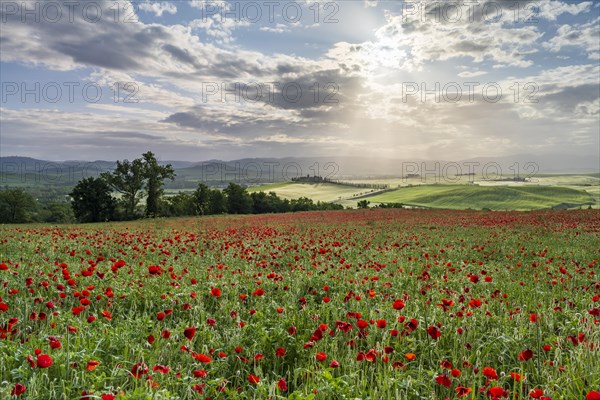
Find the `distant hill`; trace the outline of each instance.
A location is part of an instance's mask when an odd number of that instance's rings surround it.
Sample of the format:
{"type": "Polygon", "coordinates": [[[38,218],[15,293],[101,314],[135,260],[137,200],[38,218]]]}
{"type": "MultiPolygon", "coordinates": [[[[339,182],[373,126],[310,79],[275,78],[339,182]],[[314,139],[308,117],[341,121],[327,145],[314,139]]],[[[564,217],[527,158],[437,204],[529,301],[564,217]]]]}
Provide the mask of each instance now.
{"type": "Polygon", "coordinates": [[[550,208],[567,208],[584,207],[595,204],[593,197],[588,192],[562,187],[537,186],[525,187],[485,186],[445,185],[423,185],[421,186],[406,187],[365,198],[372,203],[400,203],[413,206],[437,208],[460,209],[527,210],[550,208]]]}
{"type": "MultiPolygon", "coordinates": [[[[600,158],[596,156],[550,155],[537,156],[525,154],[505,157],[481,157],[456,161],[441,160],[437,161],[416,159],[406,160],[360,157],[315,157],[249,158],[228,161],[212,160],[199,162],[187,161],[158,161],[162,164],[172,164],[176,170],[177,177],[175,182],[167,182],[166,187],[173,189],[193,188],[201,181],[213,186],[222,186],[232,181],[245,185],[252,185],[288,181],[297,176],[317,175],[334,179],[342,179],[401,177],[408,174],[425,175],[449,175],[486,172],[491,175],[500,172],[502,177],[527,176],[545,173],[600,173],[600,158]]],[[[74,185],[82,178],[113,170],[116,162],[103,160],[89,161],[47,161],[27,157],[11,156],[0,158],[0,183],[4,185],[23,185],[43,183],[50,185],[74,185]]]]}

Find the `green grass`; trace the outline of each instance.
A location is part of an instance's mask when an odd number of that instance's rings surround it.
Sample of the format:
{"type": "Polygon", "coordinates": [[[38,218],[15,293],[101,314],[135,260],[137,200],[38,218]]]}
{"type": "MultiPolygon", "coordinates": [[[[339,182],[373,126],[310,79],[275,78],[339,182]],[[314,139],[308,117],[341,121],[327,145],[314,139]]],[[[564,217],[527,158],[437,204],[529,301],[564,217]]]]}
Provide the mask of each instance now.
{"type": "Polygon", "coordinates": [[[372,203],[402,203],[410,205],[438,208],[461,209],[481,209],[488,208],[494,210],[528,210],[549,208],[563,204],[567,204],[575,207],[580,205],[586,206],[594,203],[594,198],[587,192],[570,188],[547,186],[520,186],[515,187],[503,186],[471,186],[449,185],[423,185],[412,187],[400,188],[396,190],[366,198],[372,203]]]}
{"type": "Polygon", "coordinates": [[[254,187],[249,189],[250,192],[264,191],[265,192],[274,192],[280,197],[290,199],[296,199],[302,197],[306,197],[310,198],[314,201],[333,202],[369,193],[372,189],[354,187],[328,183],[322,184],[289,183],[278,183],[254,187]]]}
{"type": "Polygon", "coordinates": [[[473,394],[460,399],[488,399],[491,386],[509,391],[506,399],[528,399],[533,388],[556,400],[586,399],[586,394],[600,389],[597,367],[600,354],[598,321],[598,238],[600,214],[589,210],[516,212],[373,209],[268,215],[203,217],[57,226],[45,225],[0,226],[0,399],[13,399],[9,393],[19,384],[27,389],[19,400],[80,399],[85,390],[93,400],[116,395],[116,400],[333,399],[457,399],[455,389],[467,386],[473,394]],[[38,352],[53,359],[48,369],[36,364],[38,352]],[[496,380],[488,381],[482,373],[485,367],[498,372],[496,380]],[[511,372],[527,376],[520,384],[510,376],[511,372]],[[527,348],[532,352],[531,360],[518,359],[527,348]],[[435,380],[447,374],[450,388],[435,380]],[[288,389],[277,388],[283,378],[288,389]],[[192,338],[187,328],[197,328],[192,338]],[[439,336],[429,333],[436,326],[439,336]],[[136,369],[141,362],[148,370],[136,369]]]}
{"type": "Polygon", "coordinates": [[[291,185],[295,184],[291,182],[276,182],[278,183],[274,183],[256,186],[250,187],[247,189],[249,193],[255,192],[259,192],[261,191],[266,193],[271,192],[277,192],[277,190],[283,189],[291,185]]]}

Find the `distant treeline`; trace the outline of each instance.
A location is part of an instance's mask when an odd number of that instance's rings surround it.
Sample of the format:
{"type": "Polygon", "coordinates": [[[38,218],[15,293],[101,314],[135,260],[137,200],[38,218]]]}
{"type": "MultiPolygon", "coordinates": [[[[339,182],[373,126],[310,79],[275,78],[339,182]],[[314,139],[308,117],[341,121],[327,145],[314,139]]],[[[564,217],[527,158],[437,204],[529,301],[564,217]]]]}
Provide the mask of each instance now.
{"type": "MultiPolygon", "coordinates": [[[[0,223],[33,223],[38,222],[59,223],[86,222],[98,222],[139,219],[145,216],[144,209],[136,204],[132,214],[128,213],[122,198],[115,198],[108,187],[102,188],[101,178],[87,178],[81,189],[88,191],[86,195],[74,198],[70,201],[56,201],[48,203],[40,201],[29,192],[22,189],[0,189],[0,223]]],[[[343,205],[321,202],[315,202],[309,198],[303,197],[291,200],[278,197],[275,193],[256,192],[250,193],[242,186],[232,183],[223,190],[209,188],[201,182],[193,193],[180,192],[172,196],[164,196],[159,199],[157,212],[153,216],[169,217],[226,214],[254,214],[325,210],[342,210],[343,205]]]]}
{"type": "Polygon", "coordinates": [[[51,202],[36,198],[33,194],[21,189],[8,189],[0,190],[0,223],[50,222],[55,223],[78,222],[99,222],[121,220],[131,220],[145,217],[210,215],[215,214],[247,214],[278,213],[302,211],[344,209],[341,205],[319,202],[315,203],[310,199],[305,197],[291,200],[279,198],[275,193],[248,193],[246,188],[232,182],[223,190],[209,188],[205,183],[199,183],[195,191],[191,194],[180,192],[175,196],[165,197],[163,188],[165,179],[174,180],[175,172],[171,165],[160,165],[152,152],[146,152],[140,159],[117,161],[115,170],[79,181],[70,193],[57,202],[51,202]],[[145,200],[145,206],[140,205],[141,200],[145,200]]]}
{"type": "Polygon", "coordinates": [[[338,180],[333,180],[325,177],[317,176],[318,175],[312,176],[309,175],[305,176],[291,178],[292,182],[301,183],[327,183],[353,187],[358,188],[379,189],[377,190],[389,189],[389,184],[364,183],[338,180]]]}
{"type": "Polygon", "coordinates": [[[37,190],[25,190],[21,188],[14,189],[14,188],[5,187],[0,189],[0,223],[23,223],[34,222],[65,223],[74,222],[75,220],[71,205],[63,193],[55,193],[51,190],[41,192],[37,190]]]}
{"type": "Polygon", "coordinates": [[[195,191],[190,194],[181,192],[176,195],[164,198],[162,216],[181,216],[226,214],[250,214],[279,213],[322,210],[340,210],[344,208],[342,205],[323,202],[315,202],[311,199],[304,197],[290,200],[280,198],[273,192],[258,192],[248,193],[246,188],[232,182],[223,190],[211,189],[201,182],[195,191]]]}

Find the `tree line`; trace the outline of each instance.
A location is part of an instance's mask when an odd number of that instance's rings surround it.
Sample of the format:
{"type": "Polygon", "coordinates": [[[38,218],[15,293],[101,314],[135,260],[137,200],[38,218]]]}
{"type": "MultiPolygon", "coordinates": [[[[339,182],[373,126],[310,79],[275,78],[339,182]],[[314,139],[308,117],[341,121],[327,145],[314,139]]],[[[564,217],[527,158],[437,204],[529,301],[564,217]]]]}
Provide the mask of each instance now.
{"type": "Polygon", "coordinates": [[[0,223],[24,223],[33,222],[66,223],[73,222],[75,219],[70,204],[65,197],[65,193],[57,193],[53,190],[27,188],[27,190],[20,188],[10,188],[7,186],[0,190],[0,223]]]}
{"type": "Polygon", "coordinates": [[[138,218],[163,216],[167,217],[224,214],[252,214],[323,210],[344,209],[341,205],[318,202],[316,203],[306,197],[290,200],[280,198],[273,192],[267,194],[263,192],[249,193],[246,188],[232,182],[223,190],[213,189],[200,182],[193,193],[180,192],[173,196],[164,196],[163,186],[166,179],[173,180],[176,175],[171,165],[160,166],[152,152],[146,152],[140,159],[117,161],[115,171],[106,172],[95,178],[91,177],[80,181],[70,194],[73,212],[78,222],[98,222],[118,220],[129,220],[138,218]],[[145,206],[142,210],[138,204],[145,198],[145,206]]]}
{"type": "Polygon", "coordinates": [[[343,205],[315,201],[306,197],[291,200],[278,197],[275,193],[255,192],[251,193],[244,187],[232,182],[223,190],[210,188],[204,183],[200,182],[192,193],[181,192],[172,196],[165,196],[163,188],[165,180],[174,180],[176,175],[172,165],[160,165],[152,152],[146,152],[139,159],[117,161],[115,171],[102,173],[97,177],[90,177],[79,181],[70,193],[51,196],[47,193],[5,188],[0,191],[0,223],[48,222],[52,223],[87,222],[101,222],[144,218],[228,214],[254,214],[343,209],[343,205]]]}

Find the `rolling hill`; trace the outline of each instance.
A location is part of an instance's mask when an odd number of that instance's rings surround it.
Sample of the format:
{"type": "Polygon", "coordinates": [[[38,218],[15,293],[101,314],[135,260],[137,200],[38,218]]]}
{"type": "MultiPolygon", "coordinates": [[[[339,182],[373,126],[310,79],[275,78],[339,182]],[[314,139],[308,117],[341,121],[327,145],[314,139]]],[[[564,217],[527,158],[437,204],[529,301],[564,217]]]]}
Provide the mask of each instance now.
{"type": "Polygon", "coordinates": [[[420,186],[405,187],[365,198],[372,203],[401,203],[407,205],[423,207],[457,209],[525,210],[529,210],[549,208],[571,208],[595,204],[593,197],[587,192],[569,188],[550,186],[531,186],[525,187],[491,186],[441,185],[422,185],[420,186]]]}

